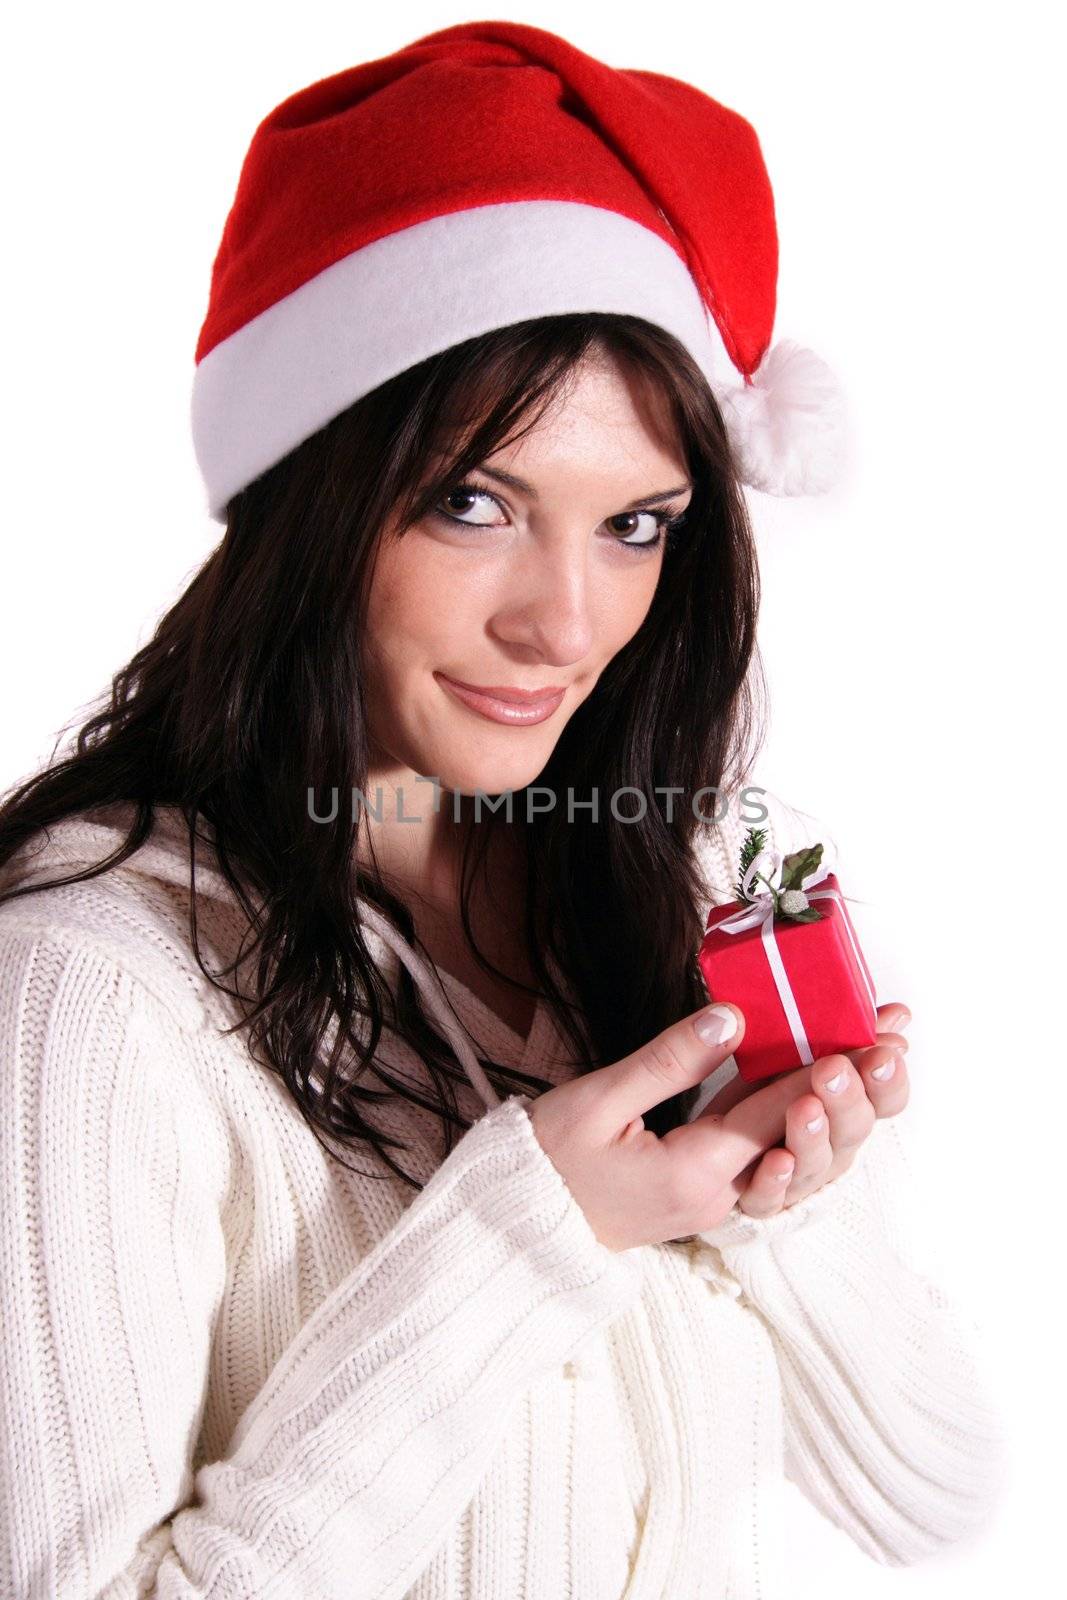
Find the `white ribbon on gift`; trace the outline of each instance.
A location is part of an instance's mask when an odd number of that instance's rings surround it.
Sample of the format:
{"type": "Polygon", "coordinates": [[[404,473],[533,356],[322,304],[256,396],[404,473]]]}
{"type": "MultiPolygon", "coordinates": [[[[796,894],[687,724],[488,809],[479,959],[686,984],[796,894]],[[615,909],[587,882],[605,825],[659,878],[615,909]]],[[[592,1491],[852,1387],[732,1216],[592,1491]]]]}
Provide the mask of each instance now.
{"type": "MultiPolygon", "coordinates": [[[[802,1065],[811,1065],[814,1059],[793,991],[786,972],[774,931],[775,899],[766,883],[756,888],[756,874],[773,879],[780,871],[783,861],[783,852],[766,849],[758,853],[746,870],[742,883],[743,895],[754,899],[729,917],[713,925],[712,931],[732,935],[759,925],[765,953],[802,1065]]],[[[819,889],[814,887],[829,875],[829,867],[820,865],[802,879],[801,888],[810,900],[835,899],[842,904],[843,896],[830,887],[819,889]]],[[[849,921],[846,915],[842,920],[873,1007],[876,1009],[876,997],[849,921]]]]}

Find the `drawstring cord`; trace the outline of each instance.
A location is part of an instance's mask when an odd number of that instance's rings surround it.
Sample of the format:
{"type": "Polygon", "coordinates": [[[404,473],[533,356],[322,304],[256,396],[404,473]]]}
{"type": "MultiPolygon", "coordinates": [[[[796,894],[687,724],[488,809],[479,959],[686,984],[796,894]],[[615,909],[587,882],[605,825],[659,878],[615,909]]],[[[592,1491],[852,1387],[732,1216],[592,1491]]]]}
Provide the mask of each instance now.
{"type": "Polygon", "coordinates": [[[379,936],[407,968],[420,989],[432,1015],[447,1037],[473,1086],[488,1111],[501,1103],[476,1056],[469,1035],[459,1028],[440,980],[414,948],[407,942],[376,907],[363,902],[360,908],[361,917],[379,936]]]}

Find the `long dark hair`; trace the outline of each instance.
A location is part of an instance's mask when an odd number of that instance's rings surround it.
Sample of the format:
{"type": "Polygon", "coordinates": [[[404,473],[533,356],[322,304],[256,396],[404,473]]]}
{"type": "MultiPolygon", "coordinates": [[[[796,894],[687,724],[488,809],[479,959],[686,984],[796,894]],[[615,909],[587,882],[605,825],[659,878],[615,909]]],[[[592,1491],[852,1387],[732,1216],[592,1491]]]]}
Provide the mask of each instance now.
{"type": "MultiPolygon", "coordinates": [[[[520,791],[510,825],[499,811],[467,835],[462,855],[460,911],[482,969],[504,976],[475,945],[470,924],[470,883],[498,825],[523,832],[528,960],[584,1072],[620,1059],[706,1000],[695,959],[701,933],[692,795],[712,785],[726,790],[749,769],[754,709],[766,691],[755,636],[760,593],[754,539],[721,413],[705,378],[681,344],[661,328],[629,315],[582,313],[538,318],[476,336],[401,373],[349,407],[229,501],[225,534],[147,642],[113,678],[109,700],[79,729],[73,751],[7,792],[0,807],[0,869],[36,830],[105,803],[133,802],[133,821],[120,849],[84,872],[0,895],[0,901],[89,877],[128,858],[151,832],[155,804],[179,807],[192,840],[200,817],[212,826],[219,867],[248,916],[256,976],[251,995],[222,983],[245,957],[211,974],[197,945],[195,896],[190,892],[190,944],[204,977],[239,1001],[250,1055],[281,1077],[323,1148],[367,1145],[407,1184],[422,1187],[385,1150],[399,1145],[365,1115],[369,1106],[400,1094],[442,1118],[445,1155],[468,1124],[458,1113],[452,1085],[467,1081],[447,1040],[424,1013],[405,967],[392,994],[363,939],[357,897],[377,905],[418,948],[412,913],[356,855],[358,824],[324,826],[310,818],[309,789],[368,794],[368,749],[361,643],[372,556],[387,520],[404,531],[499,446],[529,429],[585,355],[608,352],[667,400],[695,489],[681,528],[668,539],[657,589],[647,619],[569,720],[537,784],[579,799],[635,788],[647,798],[621,821],[602,802],[597,822],[579,806],[570,821],[561,806],[529,816],[520,791]],[[375,1054],[388,1025],[423,1058],[435,1093],[396,1080],[375,1054]],[[547,968],[549,951],[578,1001],[573,1011],[547,968]]],[[[500,1094],[537,1093],[549,1084],[479,1055],[500,1094]]],[[[693,1090],[654,1108],[644,1123],[662,1135],[691,1109],[693,1090]]]]}

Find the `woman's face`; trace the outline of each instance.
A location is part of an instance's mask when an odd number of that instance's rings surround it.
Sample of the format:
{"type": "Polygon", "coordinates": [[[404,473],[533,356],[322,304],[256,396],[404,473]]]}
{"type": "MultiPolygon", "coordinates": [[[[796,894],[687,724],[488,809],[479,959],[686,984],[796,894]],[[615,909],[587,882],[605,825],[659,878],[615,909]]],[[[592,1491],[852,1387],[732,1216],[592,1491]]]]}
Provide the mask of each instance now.
{"type": "Polygon", "coordinates": [[[682,513],[691,498],[686,465],[660,401],[614,359],[603,355],[577,369],[573,383],[519,442],[495,452],[431,513],[395,539],[387,528],[376,559],[369,599],[367,648],[368,714],[373,749],[370,798],[376,777],[404,785],[408,814],[421,808],[420,795],[407,790],[408,773],[436,778],[447,791],[494,794],[523,788],[541,773],[567,721],[592,690],[605,666],[637,633],[651,605],[663,562],[661,522],[682,513]],[[483,689],[543,691],[550,703],[522,710],[465,694],[455,682],[483,689]]]}

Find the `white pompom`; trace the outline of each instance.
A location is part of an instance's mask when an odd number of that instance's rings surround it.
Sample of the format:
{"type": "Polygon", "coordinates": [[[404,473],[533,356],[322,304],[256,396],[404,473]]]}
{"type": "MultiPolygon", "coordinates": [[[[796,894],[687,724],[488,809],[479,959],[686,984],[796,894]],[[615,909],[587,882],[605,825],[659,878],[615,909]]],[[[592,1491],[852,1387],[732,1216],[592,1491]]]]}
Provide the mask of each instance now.
{"type": "Polygon", "coordinates": [[[833,370],[816,353],[792,340],[782,340],[768,348],[750,385],[733,387],[718,395],[743,482],[765,492],[782,496],[816,494],[831,488],[841,475],[844,453],[844,398],[833,370]]]}

